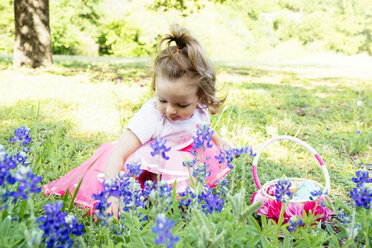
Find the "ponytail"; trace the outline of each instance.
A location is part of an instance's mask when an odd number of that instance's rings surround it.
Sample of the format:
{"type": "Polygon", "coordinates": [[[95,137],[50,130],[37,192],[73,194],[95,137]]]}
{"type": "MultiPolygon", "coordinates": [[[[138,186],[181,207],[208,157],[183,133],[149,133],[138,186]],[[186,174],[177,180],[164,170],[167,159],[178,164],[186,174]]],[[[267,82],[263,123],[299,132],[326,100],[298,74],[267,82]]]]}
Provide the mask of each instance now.
{"type": "Polygon", "coordinates": [[[170,34],[166,35],[159,43],[159,54],[155,60],[155,73],[153,81],[153,89],[155,89],[156,80],[156,76],[159,75],[165,76],[171,79],[177,79],[186,76],[193,78],[197,78],[198,86],[198,94],[200,98],[200,103],[208,108],[211,114],[215,114],[224,101],[226,99],[220,99],[215,96],[216,91],[215,82],[215,72],[212,64],[201,44],[193,37],[190,34],[185,28],[181,28],[177,25],[173,25],[170,30],[170,34]],[[162,50],[161,47],[165,42],[166,48],[162,50]],[[176,45],[170,45],[173,41],[176,45]]]}

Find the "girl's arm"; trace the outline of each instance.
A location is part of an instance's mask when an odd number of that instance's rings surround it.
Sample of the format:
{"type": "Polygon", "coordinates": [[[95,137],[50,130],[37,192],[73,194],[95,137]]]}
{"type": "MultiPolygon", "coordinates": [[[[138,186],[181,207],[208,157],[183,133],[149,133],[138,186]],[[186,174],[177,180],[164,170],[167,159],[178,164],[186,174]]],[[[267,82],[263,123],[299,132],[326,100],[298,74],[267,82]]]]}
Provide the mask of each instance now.
{"type": "Polygon", "coordinates": [[[140,141],[137,137],[131,130],[127,129],[126,130],[121,136],[119,139],[118,143],[115,145],[107,162],[105,174],[110,178],[114,180],[115,180],[116,175],[122,170],[123,165],[125,161],[137,148],[141,146],[141,142],[140,141]]]}
{"type": "Polygon", "coordinates": [[[217,146],[223,148],[223,147],[227,147],[231,148],[231,145],[220,137],[215,131],[214,132],[211,136],[212,136],[212,139],[217,146]]]}
{"type": "MultiPolygon", "coordinates": [[[[137,148],[141,146],[141,142],[131,130],[127,129],[120,138],[118,142],[114,147],[109,158],[108,159],[105,172],[106,176],[114,180],[116,176],[122,169],[123,165],[126,160],[137,148]]],[[[119,206],[118,201],[120,200],[115,197],[111,196],[107,201],[108,205],[110,202],[111,204],[105,213],[110,214],[114,216],[118,216],[119,206]]]]}

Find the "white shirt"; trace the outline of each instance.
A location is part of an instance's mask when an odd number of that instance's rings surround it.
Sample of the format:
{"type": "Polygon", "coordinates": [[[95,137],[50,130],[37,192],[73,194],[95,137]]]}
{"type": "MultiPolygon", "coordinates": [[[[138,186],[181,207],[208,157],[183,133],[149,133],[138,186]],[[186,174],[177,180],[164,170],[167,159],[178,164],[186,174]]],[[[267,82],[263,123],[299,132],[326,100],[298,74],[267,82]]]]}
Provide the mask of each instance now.
{"type": "Polygon", "coordinates": [[[167,141],[166,146],[176,150],[189,146],[193,141],[192,137],[201,124],[210,124],[210,118],[207,111],[207,108],[202,108],[199,103],[190,119],[173,121],[166,118],[156,107],[156,99],[152,98],[144,104],[140,109],[131,119],[127,127],[129,129],[136,135],[141,142],[143,144],[157,137],[164,137],[167,141]]]}

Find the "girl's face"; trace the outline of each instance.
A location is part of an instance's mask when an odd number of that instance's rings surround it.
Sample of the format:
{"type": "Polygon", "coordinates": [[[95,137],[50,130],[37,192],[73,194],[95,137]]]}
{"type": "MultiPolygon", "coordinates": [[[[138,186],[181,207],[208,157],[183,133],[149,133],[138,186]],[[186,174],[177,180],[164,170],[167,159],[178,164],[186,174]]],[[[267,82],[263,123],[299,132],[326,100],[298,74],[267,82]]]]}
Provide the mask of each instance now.
{"type": "Polygon", "coordinates": [[[156,106],[159,111],[167,118],[172,121],[183,120],[189,119],[193,114],[196,107],[199,101],[199,97],[197,94],[198,89],[197,86],[197,79],[193,79],[189,77],[185,76],[178,79],[170,79],[166,77],[160,76],[156,76],[155,93],[156,91],[156,106]]]}

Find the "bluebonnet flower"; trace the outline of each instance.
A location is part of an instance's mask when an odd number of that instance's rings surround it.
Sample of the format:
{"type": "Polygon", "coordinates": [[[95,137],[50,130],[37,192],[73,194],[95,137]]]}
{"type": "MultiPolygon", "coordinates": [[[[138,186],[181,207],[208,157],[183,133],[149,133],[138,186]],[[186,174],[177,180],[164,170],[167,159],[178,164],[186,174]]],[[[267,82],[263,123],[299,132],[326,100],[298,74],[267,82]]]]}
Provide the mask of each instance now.
{"type": "Polygon", "coordinates": [[[15,180],[11,172],[11,170],[12,170],[17,167],[17,164],[13,157],[14,156],[7,156],[9,155],[5,153],[5,155],[2,155],[4,159],[0,160],[0,186],[4,184],[6,182],[9,184],[14,184],[15,182],[15,180]]]}
{"type": "Polygon", "coordinates": [[[145,182],[145,189],[141,189],[140,185],[132,176],[134,171],[138,173],[138,170],[134,168],[133,171],[128,174],[124,174],[120,172],[116,177],[117,180],[113,181],[110,179],[106,179],[103,184],[103,190],[99,193],[92,196],[93,199],[97,201],[95,208],[100,211],[96,216],[102,219],[104,224],[106,223],[105,217],[111,217],[111,215],[106,216],[105,211],[111,205],[107,203],[107,199],[111,196],[117,197],[119,202],[122,206],[122,210],[127,213],[131,209],[137,209],[138,207],[145,208],[148,201],[148,196],[152,190],[152,186],[149,182],[145,182]]]}
{"type": "MultiPolygon", "coordinates": [[[[179,206],[182,207],[188,207],[193,204],[193,199],[197,197],[196,196],[191,190],[190,187],[187,187],[185,191],[181,193],[179,193],[180,198],[181,197],[179,201],[179,206]]],[[[186,212],[185,208],[184,210],[184,214],[186,212]]]]}
{"type": "Polygon", "coordinates": [[[363,184],[356,188],[355,188],[351,191],[350,192],[351,197],[355,202],[355,206],[358,207],[362,206],[363,207],[366,209],[369,209],[370,207],[370,203],[372,200],[372,189],[363,184]]]}
{"type": "Polygon", "coordinates": [[[190,160],[186,159],[182,164],[185,168],[186,167],[190,168],[194,166],[196,162],[196,159],[192,160],[190,160]]]}
{"type": "Polygon", "coordinates": [[[20,144],[20,146],[24,146],[30,144],[31,140],[30,136],[29,138],[30,129],[23,126],[20,126],[22,127],[16,129],[14,132],[14,137],[9,139],[10,142],[13,143],[18,141],[20,144]]]}
{"type": "Polygon", "coordinates": [[[371,183],[372,182],[372,178],[369,178],[369,171],[366,171],[360,170],[356,172],[356,176],[357,176],[356,178],[352,178],[352,181],[357,184],[355,185],[358,187],[363,184],[367,183],[371,183]]]}
{"type": "Polygon", "coordinates": [[[63,203],[56,202],[54,205],[50,202],[47,203],[49,204],[44,206],[45,211],[45,215],[41,217],[37,218],[36,222],[40,223],[39,227],[43,232],[43,243],[46,243],[46,247],[72,247],[74,243],[70,236],[72,234],[78,236],[82,235],[84,226],[83,224],[79,225],[74,216],[67,216],[67,212],[62,212],[61,210],[63,203]]]}
{"type": "Polygon", "coordinates": [[[13,159],[16,161],[17,161],[18,164],[23,164],[21,165],[27,166],[31,163],[27,161],[27,159],[28,157],[24,151],[20,152],[16,153],[18,154],[13,155],[13,159]]]}
{"type": "Polygon", "coordinates": [[[276,201],[279,202],[283,200],[284,200],[285,196],[288,196],[290,200],[291,199],[293,195],[290,191],[291,182],[289,180],[285,179],[279,179],[277,183],[276,185],[275,183],[275,193],[276,201]]]}
{"type": "Polygon", "coordinates": [[[224,163],[226,160],[226,165],[231,169],[234,167],[231,165],[231,161],[235,158],[245,153],[249,153],[250,156],[255,157],[256,155],[257,154],[253,153],[252,146],[245,146],[240,149],[234,148],[223,149],[221,148],[218,156],[216,156],[214,157],[218,160],[219,164],[224,163]]]}
{"type": "Polygon", "coordinates": [[[349,214],[345,213],[339,213],[341,214],[337,214],[337,216],[338,220],[344,224],[347,224],[351,223],[352,219],[352,218],[349,214]]]}
{"type": "Polygon", "coordinates": [[[152,227],[152,231],[153,233],[158,235],[158,236],[155,240],[155,245],[164,244],[169,248],[173,247],[175,243],[177,243],[179,239],[179,237],[173,237],[173,235],[171,231],[171,229],[174,225],[174,220],[170,220],[164,215],[166,214],[158,214],[156,221],[156,225],[152,227]]]}
{"type": "Polygon", "coordinates": [[[315,190],[309,194],[311,194],[312,195],[308,198],[311,200],[314,200],[318,198],[323,195],[323,194],[322,190],[315,190]]]}
{"type": "Polygon", "coordinates": [[[171,195],[171,191],[172,189],[167,182],[163,181],[160,181],[157,185],[157,189],[159,193],[159,196],[162,197],[170,197],[171,195]]]}
{"type": "Polygon", "coordinates": [[[212,147],[211,140],[212,142],[212,138],[211,136],[214,132],[209,126],[208,124],[204,124],[203,126],[202,124],[196,132],[196,136],[193,136],[194,141],[193,144],[193,149],[199,149],[203,150],[207,147],[210,148],[212,147]]]}
{"type": "Polygon", "coordinates": [[[154,185],[153,181],[149,180],[148,180],[144,182],[144,187],[142,193],[144,198],[147,199],[148,199],[151,193],[154,189],[154,185]]]}
{"type": "Polygon", "coordinates": [[[20,183],[19,184],[16,192],[12,192],[11,194],[14,198],[14,202],[15,202],[20,198],[25,199],[23,200],[28,199],[30,193],[40,193],[41,189],[37,184],[41,182],[42,178],[33,174],[32,169],[29,167],[20,167],[19,171],[14,175],[15,180],[20,183]]]}
{"type": "Polygon", "coordinates": [[[233,151],[234,153],[233,149],[228,149],[226,150],[221,148],[220,151],[219,155],[214,157],[218,160],[219,164],[220,164],[224,163],[226,160],[226,164],[228,168],[232,169],[233,167],[230,163],[234,158],[235,157],[233,151]]]}
{"type": "Polygon", "coordinates": [[[296,217],[292,217],[289,222],[290,226],[286,229],[290,232],[296,231],[295,230],[299,227],[303,225],[303,222],[299,217],[295,216],[296,217]]]}
{"type": "Polygon", "coordinates": [[[365,185],[372,182],[372,178],[369,178],[369,173],[370,172],[361,170],[356,172],[356,178],[352,178],[352,181],[357,184],[355,185],[358,186],[351,191],[350,192],[351,197],[355,202],[355,206],[358,207],[362,206],[366,209],[370,209],[370,203],[372,200],[372,189],[366,186],[368,185],[365,185]]]}
{"type": "Polygon", "coordinates": [[[193,175],[199,183],[204,183],[206,179],[210,174],[210,170],[207,170],[208,165],[204,163],[201,163],[198,168],[194,169],[193,171],[193,175]]]}
{"type": "Polygon", "coordinates": [[[79,224],[74,215],[70,215],[70,214],[65,217],[65,221],[68,227],[72,234],[76,235],[77,236],[81,236],[83,233],[83,229],[84,225],[83,224],[79,224]]]}
{"type": "Polygon", "coordinates": [[[141,214],[143,213],[138,213],[138,215],[137,215],[139,220],[142,221],[148,221],[148,215],[147,214],[145,215],[141,214]]]}
{"type": "Polygon", "coordinates": [[[6,191],[1,194],[3,195],[0,195],[0,210],[5,209],[8,207],[8,203],[9,197],[10,197],[12,192],[8,190],[6,190],[6,191]]]}
{"type": "Polygon", "coordinates": [[[138,177],[142,174],[143,170],[141,170],[141,163],[140,163],[136,161],[131,161],[131,162],[126,164],[126,169],[127,167],[128,173],[126,173],[130,176],[138,177]]]}
{"type": "Polygon", "coordinates": [[[168,147],[168,149],[165,145],[166,143],[166,139],[164,138],[155,137],[154,142],[151,142],[150,144],[151,148],[155,151],[151,152],[152,157],[153,156],[161,154],[162,157],[166,160],[170,159],[167,157],[165,153],[171,150],[171,147],[168,147]]]}
{"type": "Polygon", "coordinates": [[[198,196],[198,200],[201,205],[202,211],[207,214],[209,213],[209,214],[213,212],[214,211],[219,212],[223,209],[224,205],[223,206],[224,200],[225,199],[220,199],[218,195],[213,194],[213,189],[206,187],[198,196]]]}
{"type": "Polygon", "coordinates": [[[98,210],[98,213],[95,214],[99,217],[104,217],[105,215],[106,210],[111,204],[112,203],[107,203],[108,196],[106,192],[104,191],[102,191],[96,194],[93,194],[92,199],[97,201],[96,205],[95,206],[95,210],[98,210]]]}
{"type": "Polygon", "coordinates": [[[219,194],[224,195],[227,193],[229,184],[228,180],[225,178],[224,178],[219,182],[218,186],[219,184],[219,194]]]}

